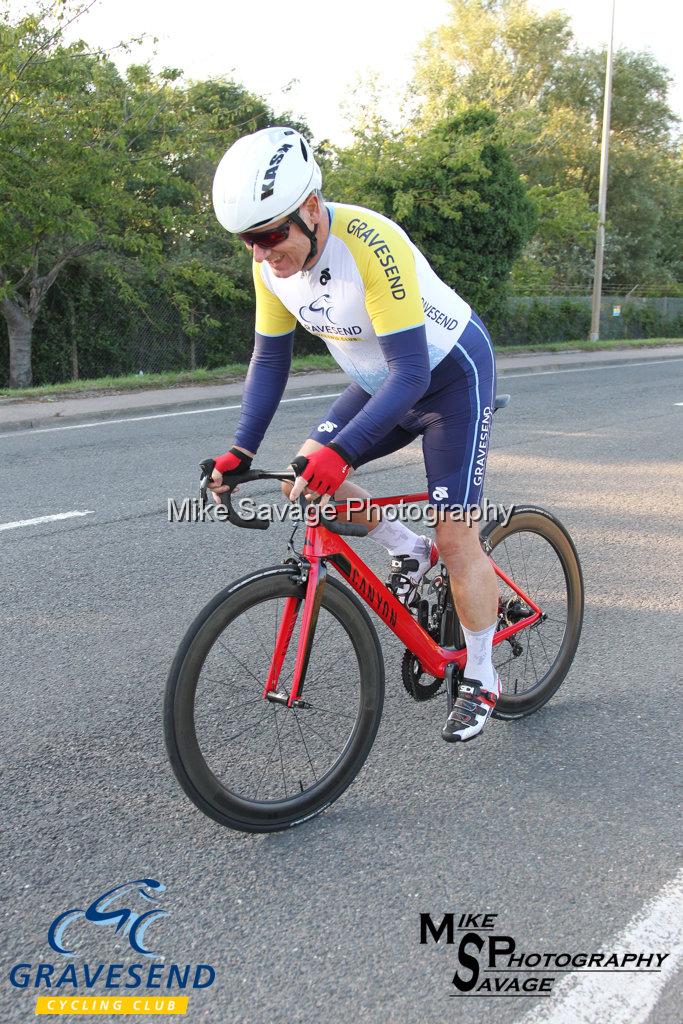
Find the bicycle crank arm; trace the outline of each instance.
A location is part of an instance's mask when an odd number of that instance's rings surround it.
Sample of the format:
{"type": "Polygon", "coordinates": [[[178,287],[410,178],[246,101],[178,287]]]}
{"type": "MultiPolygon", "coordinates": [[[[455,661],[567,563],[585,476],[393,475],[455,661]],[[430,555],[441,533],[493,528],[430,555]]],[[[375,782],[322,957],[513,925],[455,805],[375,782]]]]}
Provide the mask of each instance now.
{"type": "Polygon", "coordinates": [[[458,689],[458,672],[457,665],[453,662],[446,665],[445,676],[447,703],[447,713],[449,716],[457,699],[458,689]]]}

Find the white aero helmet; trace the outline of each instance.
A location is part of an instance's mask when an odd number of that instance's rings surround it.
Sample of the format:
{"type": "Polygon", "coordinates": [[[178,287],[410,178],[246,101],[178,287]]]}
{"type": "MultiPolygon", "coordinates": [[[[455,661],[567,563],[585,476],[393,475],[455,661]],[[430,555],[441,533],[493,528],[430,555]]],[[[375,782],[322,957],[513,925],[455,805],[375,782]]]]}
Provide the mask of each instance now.
{"type": "Polygon", "coordinates": [[[286,127],[270,127],[244,137],[233,144],[220,161],[213,180],[213,205],[218,220],[228,232],[237,233],[267,226],[297,210],[310,193],[321,188],[322,175],[309,144],[298,131],[286,127]]]}

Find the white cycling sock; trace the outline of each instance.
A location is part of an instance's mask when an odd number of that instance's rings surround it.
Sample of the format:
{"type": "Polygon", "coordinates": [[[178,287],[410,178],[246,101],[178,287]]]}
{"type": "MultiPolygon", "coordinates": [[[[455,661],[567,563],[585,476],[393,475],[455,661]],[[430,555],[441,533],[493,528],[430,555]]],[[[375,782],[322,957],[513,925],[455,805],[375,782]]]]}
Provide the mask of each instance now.
{"type": "Polygon", "coordinates": [[[478,681],[486,688],[497,693],[496,679],[497,675],[492,662],[492,643],[497,623],[495,621],[491,626],[479,631],[472,631],[463,626],[461,627],[464,635],[467,649],[467,660],[464,672],[466,678],[478,681]]]}
{"type": "Polygon", "coordinates": [[[373,530],[369,533],[369,537],[386,548],[390,555],[412,555],[422,543],[422,539],[398,520],[393,521],[383,518],[373,530]]]}

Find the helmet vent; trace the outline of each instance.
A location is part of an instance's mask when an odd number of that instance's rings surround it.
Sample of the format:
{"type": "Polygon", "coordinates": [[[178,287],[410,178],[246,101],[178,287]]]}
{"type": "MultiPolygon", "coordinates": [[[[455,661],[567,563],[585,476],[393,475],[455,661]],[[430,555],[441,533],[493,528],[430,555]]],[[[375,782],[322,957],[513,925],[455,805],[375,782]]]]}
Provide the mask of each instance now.
{"type": "Polygon", "coordinates": [[[304,143],[303,139],[300,139],[300,144],[303,156],[306,161],[308,161],[308,153],[307,148],[304,143]]]}

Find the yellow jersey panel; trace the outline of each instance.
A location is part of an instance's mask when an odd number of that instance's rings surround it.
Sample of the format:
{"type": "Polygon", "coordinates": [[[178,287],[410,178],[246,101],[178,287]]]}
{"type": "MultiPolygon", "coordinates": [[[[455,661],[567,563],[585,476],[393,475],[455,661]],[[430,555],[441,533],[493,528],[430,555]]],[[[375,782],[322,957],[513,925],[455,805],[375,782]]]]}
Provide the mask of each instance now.
{"type": "Polygon", "coordinates": [[[263,281],[261,269],[264,265],[252,261],[252,272],[254,281],[256,302],[256,314],[255,329],[257,333],[268,336],[279,336],[290,333],[295,328],[297,319],[274,293],[263,281]]]}
{"type": "Polygon", "coordinates": [[[414,253],[406,237],[400,234],[397,226],[371,212],[352,207],[336,206],[330,232],[342,241],[349,250],[358,268],[365,287],[365,305],[375,334],[379,336],[422,325],[425,321],[414,253]]]}

